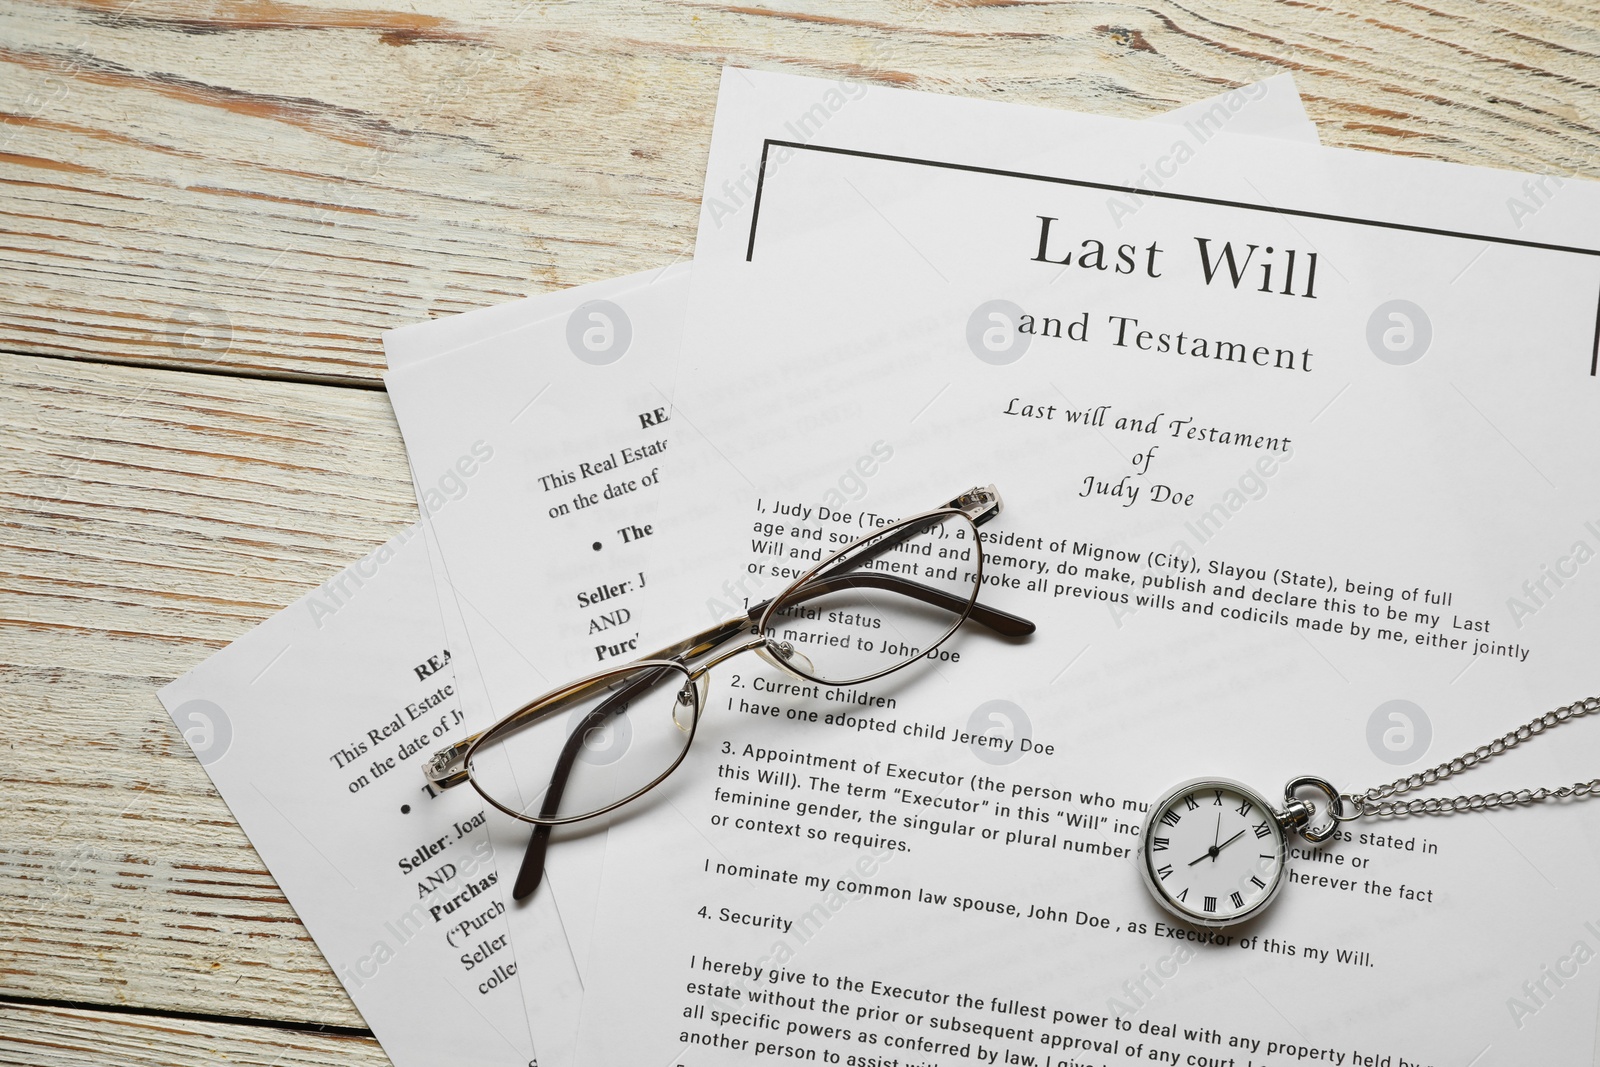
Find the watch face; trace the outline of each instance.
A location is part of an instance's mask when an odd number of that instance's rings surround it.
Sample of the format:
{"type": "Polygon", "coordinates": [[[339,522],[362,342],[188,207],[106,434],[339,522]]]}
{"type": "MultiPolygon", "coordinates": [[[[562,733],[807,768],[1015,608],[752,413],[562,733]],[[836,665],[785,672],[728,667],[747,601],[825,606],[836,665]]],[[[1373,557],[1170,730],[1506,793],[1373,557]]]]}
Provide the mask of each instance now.
{"type": "Polygon", "coordinates": [[[1285,842],[1280,822],[1267,802],[1253,790],[1235,781],[1207,778],[1186,782],[1171,789],[1152,808],[1143,833],[1142,852],[1144,877],[1150,891],[1167,910],[1198,926],[1221,927],[1244,921],[1265,908],[1280,888],[1284,872],[1285,842]]]}

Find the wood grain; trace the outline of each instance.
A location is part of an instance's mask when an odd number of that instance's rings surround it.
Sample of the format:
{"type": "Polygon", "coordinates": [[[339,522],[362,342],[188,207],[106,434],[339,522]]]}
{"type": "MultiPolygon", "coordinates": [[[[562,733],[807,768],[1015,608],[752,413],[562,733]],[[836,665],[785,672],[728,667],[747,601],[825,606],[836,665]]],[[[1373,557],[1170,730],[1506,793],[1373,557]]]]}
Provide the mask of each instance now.
{"type": "Polygon", "coordinates": [[[1600,19],[1576,0],[1321,3],[1308,0],[993,3],[988,0],[795,0],[772,8],[686,0],[434,0],[425,15],[369,0],[0,0],[0,350],[0,386],[0,995],[129,1010],[84,1010],[0,1002],[0,1064],[384,1063],[371,1038],[135,1014],[146,1010],[361,1028],[361,1019],[153,695],[157,688],[386,537],[416,514],[397,433],[379,392],[264,378],[377,385],[383,328],[660,264],[690,252],[718,72],[727,63],[1139,117],[1286,69],[1293,72],[1327,143],[1596,178],[1600,19]]]}
{"type": "Polygon", "coordinates": [[[0,349],[371,383],[380,369],[379,331],[421,318],[661,264],[690,250],[718,71],[725,62],[1134,116],[1145,115],[1286,69],[1293,72],[1328,143],[1596,177],[1600,20],[1577,0],[1336,4],[1296,0],[1186,0],[1180,3],[987,3],[968,0],[875,0],[843,6],[812,0],[762,7],[703,2],[438,0],[426,16],[373,4],[255,0],[223,5],[210,0],[0,0],[0,349]]]}
{"type": "Polygon", "coordinates": [[[359,1026],[365,1025],[157,700],[154,691],[416,517],[403,454],[384,395],[371,391],[0,354],[0,827],[0,995],[359,1026]]]}
{"type": "Polygon", "coordinates": [[[114,1064],[124,1067],[212,1067],[219,1063],[273,1067],[362,1067],[389,1063],[375,1040],[369,1037],[316,1033],[266,1027],[132,1016],[93,1011],[25,1006],[0,1002],[0,1065],[95,1067],[114,1064]]]}

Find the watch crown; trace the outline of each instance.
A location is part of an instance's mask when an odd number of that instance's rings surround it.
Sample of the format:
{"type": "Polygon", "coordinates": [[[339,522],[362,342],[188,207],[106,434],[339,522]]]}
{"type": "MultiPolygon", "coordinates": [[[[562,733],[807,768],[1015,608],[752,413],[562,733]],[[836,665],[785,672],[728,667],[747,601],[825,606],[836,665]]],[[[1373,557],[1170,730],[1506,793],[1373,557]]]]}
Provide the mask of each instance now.
{"type": "Polygon", "coordinates": [[[1315,812],[1311,804],[1297,798],[1291,797],[1286,800],[1285,809],[1278,815],[1286,830],[1298,831],[1309,823],[1315,812]]]}

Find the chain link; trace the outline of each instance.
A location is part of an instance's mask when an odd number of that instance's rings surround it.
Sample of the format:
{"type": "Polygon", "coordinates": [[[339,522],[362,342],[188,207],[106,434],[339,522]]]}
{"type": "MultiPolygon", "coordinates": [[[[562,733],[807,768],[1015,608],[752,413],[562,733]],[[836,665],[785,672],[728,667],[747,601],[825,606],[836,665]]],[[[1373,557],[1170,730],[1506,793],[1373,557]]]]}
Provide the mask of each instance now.
{"type": "Polygon", "coordinates": [[[1466,795],[1449,798],[1416,798],[1405,801],[1391,801],[1387,798],[1432,785],[1473,768],[1549,730],[1572,720],[1600,712],[1600,696],[1588,698],[1548,712],[1485,745],[1430,769],[1410,775],[1385,785],[1370,788],[1361,794],[1341,794],[1341,801],[1348,801],[1357,813],[1339,820],[1346,821],[1361,817],[1384,818],[1471,812],[1600,794],[1600,778],[1557,788],[1524,789],[1499,793],[1466,795]]]}

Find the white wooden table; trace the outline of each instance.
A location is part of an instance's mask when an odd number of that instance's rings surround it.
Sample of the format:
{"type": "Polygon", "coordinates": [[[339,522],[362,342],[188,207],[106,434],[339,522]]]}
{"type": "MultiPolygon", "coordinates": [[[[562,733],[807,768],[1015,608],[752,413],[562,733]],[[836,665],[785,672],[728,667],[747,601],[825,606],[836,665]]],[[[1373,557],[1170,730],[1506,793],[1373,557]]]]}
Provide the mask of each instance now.
{"type": "Polygon", "coordinates": [[[747,7],[692,1],[437,0],[428,13],[332,0],[0,0],[0,830],[0,1064],[381,1064],[382,1052],[154,696],[157,689],[415,517],[401,445],[379,380],[381,329],[689,256],[718,71],[725,62],[1132,116],[1146,115],[1284,70],[1292,70],[1327,143],[1600,179],[1600,13],[1574,0],[1520,3],[1227,0],[995,4],[918,0],[747,7]]]}

